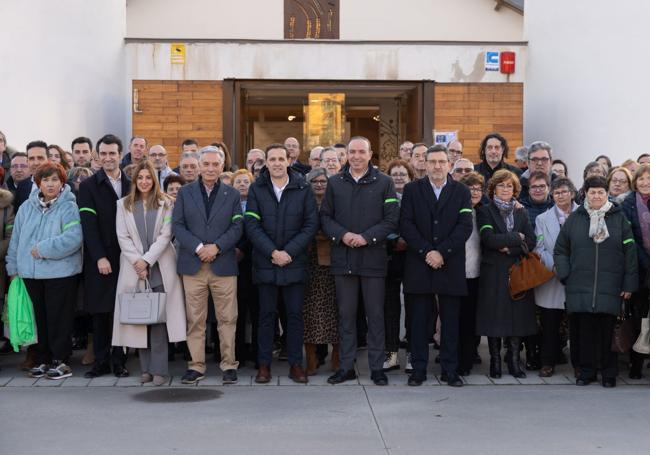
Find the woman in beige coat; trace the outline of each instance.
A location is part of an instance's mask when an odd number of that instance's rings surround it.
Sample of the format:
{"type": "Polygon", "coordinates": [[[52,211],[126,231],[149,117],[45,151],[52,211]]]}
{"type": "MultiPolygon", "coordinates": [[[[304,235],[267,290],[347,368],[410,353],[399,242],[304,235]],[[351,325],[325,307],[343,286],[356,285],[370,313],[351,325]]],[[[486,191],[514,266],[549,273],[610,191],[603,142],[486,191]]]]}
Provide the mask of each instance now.
{"type": "Polygon", "coordinates": [[[141,382],[152,382],[156,385],[162,385],[168,381],[168,342],[178,342],[186,340],[186,318],[182,284],[176,272],[176,254],[171,241],[171,227],[172,205],[162,192],[153,167],[149,162],[143,162],[134,169],[134,181],[130,194],[117,202],[116,230],[121,250],[120,263],[113,328],[112,345],[138,348],[142,373],[141,382]],[[167,323],[148,325],[121,324],[119,298],[121,294],[132,292],[136,289],[143,289],[143,279],[148,279],[153,292],[166,292],[166,307],[167,323]]]}

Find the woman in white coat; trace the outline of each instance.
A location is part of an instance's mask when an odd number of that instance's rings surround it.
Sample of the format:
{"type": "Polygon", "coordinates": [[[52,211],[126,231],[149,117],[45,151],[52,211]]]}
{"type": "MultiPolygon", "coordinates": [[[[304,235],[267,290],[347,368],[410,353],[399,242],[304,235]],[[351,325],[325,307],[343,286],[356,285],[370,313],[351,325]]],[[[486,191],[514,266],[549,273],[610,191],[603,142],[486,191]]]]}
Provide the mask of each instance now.
{"type": "Polygon", "coordinates": [[[186,318],[182,284],[176,272],[176,255],[171,239],[172,204],[162,192],[153,166],[146,160],[134,169],[134,181],[130,194],[117,202],[116,230],[121,250],[119,274],[117,288],[117,299],[115,307],[112,345],[138,348],[141,371],[141,383],[153,381],[156,386],[168,382],[168,342],[186,341],[186,318]],[[121,324],[119,298],[121,294],[132,292],[136,289],[143,289],[143,282],[147,278],[153,291],[166,293],[166,323],[147,325],[121,324]]]}
{"type": "MultiPolygon", "coordinates": [[[[553,375],[560,347],[560,328],[565,312],[565,291],[564,286],[555,276],[552,280],[534,289],[536,306],[540,307],[540,317],[542,329],[541,358],[542,367],[539,374],[542,377],[549,377],[553,375]]],[[[540,256],[543,264],[550,270],[554,271],[554,262],[553,255],[555,244],[561,228],[567,218],[578,206],[574,201],[577,192],[571,181],[566,178],[558,178],[552,182],[551,192],[555,205],[536,218],[536,228],[537,244],[535,250],[540,256]]]]}

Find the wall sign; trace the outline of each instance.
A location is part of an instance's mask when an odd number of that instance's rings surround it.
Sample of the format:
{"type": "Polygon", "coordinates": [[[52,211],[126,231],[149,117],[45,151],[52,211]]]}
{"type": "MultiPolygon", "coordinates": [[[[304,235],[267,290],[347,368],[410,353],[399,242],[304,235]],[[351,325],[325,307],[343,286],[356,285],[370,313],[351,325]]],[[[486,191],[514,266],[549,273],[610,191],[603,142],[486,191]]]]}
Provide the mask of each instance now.
{"type": "Polygon", "coordinates": [[[172,64],[185,64],[186,51],[186,47],[184,43],[171,43],[170,48],[170,58],[172,64]]]}
{"type": "Polygon", "coordinates": [[[485,54],[485,71],[499,71],[499,51],[487,51],[485,54]]]}
{"type": "Polygon", "coordinates": [[[339,39],[339,0],[284,0],[284,39],[339,39]]]}

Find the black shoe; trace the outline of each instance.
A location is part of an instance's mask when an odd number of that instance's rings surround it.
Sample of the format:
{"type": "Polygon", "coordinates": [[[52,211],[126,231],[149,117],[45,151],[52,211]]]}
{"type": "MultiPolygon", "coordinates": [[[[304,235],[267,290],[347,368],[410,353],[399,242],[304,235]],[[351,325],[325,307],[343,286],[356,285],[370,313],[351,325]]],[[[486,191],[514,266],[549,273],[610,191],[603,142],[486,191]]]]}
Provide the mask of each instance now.
{"type": "Polygon", "coordinates": [[[111,373],[111,368],[106,364],[94,364],[91,370],[87,371],[84,375],[85,378],[94,378],[102,376],[111,373]]]}
{"type": "Polygon", "coordinates": [[[581,376],[576,379],[576,385],[579,386],[587,386],[592,383],[595,379],[594,377],[587,377],[581,376]]]}
{"type": "Polygon", "coordinates": [[[462,381],[458,375],[454,374],[455,375],[448,375],[447,379],[446,380],[447,384],[452,387],[460,387],[464,386],[462,381]]]}
{"type": "Polygon", "coordinates": [[[631,379],[638,380],[643,378],[642,373],[640,369],[630,369],[628,376],[630,380],[631,379]]]}
{"type": "MultiPolygon", "coordinates": [[[[521,345],[519,337],[510,337],[508,340],[508,348],[507,365],[509,374],[516,378],[526,378],[526,373],[521,370],[520,361],[520,351],[521,345]]],[[[542,367],[541,366],[536,368],[538,369],[542,367]]]]}
{"type": "Polygon", "coordinates": [[[339,369],[336,373],[328,378],[327,381],[330,384],[339,384],[349,380],[353,380],[357,378],[356,373],[353,369],[347,370],[339,369]]]}
{"type": "Polygon", "coordinates": [[[407,382],[408,386],[421,386],[427,379],[426,375],[421,373],[413,372],[409,377],[407,382]]]}
{"type": "Polygon", "coordinates": [[[616,378],[603,378],[602,381],[602,386],[605,388],[612,388],[616,387],[616,378]]]}
{"type": "Polygon", "coordinates": [[[234,369],[228,369],[223,372],[222,380],[223,384],[234,384],[238,382],[237,371],[234,369]]]}
{"type": "Polygon", "coordinates": [[[465,370],[461,369],[458,370],[458,375],[463,377],[471,375],[471,370],[469,369],[465,370]]]}
{"type": "Polygon", "coordinates": [[[5,355],[10,354],[14,352],[10,342],[9,340],[3,340],[0,349],[0,355],[5,355]]]}
{"type": "Polygon", "coordinates": [[[385,373],[381,370],[371,371],[371,379],[375,385],[380,386],[384,386],[388,385],[388,378],[385,373]]]}
{"type": "Polygon", "coordinates": [[[204,374],[200,373],[196,370],[188,369],[184,375],[182,376],[181,381],[182,384],[195,384],[199,381],[205,378],[204,374]]]}
{"type": "Polygon", "coordinates": [[[501,363],[502,365],[501,354],[501,339],[496,337],[488,337],[488,343],[490,355],[490,363],[489,374],[491,378],[501,378],[502,374],[501,363]]]}
{"type": "Polygon", "coordinates": [[[118,378],[122,378],[129,377],[130,374],[127,368],[123,365],[119,365],[115,364],[117,365],[113,365],[113,370],[114,376],[118,378]]]}

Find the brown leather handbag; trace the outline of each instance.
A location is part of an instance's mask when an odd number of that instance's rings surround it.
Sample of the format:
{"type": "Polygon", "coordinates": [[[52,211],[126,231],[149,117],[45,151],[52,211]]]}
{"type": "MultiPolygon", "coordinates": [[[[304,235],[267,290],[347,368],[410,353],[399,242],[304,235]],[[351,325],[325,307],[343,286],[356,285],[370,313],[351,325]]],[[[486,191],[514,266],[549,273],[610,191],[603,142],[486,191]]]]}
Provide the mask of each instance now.
{"type": "Polygon", "coordinates": [[[522,247],[523,253],[516,263],[511,266],[509,272],[509,291],[510,295],[513,300],[520,300],[524,298],[527,291],[534,289],[536,287],[549,281],[554,277],[554,273],[548,270],[541,261],[540,256],[536,253],[530,251],[525,241],[522,241],[522,247]]]}

